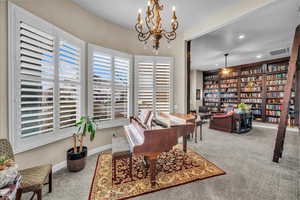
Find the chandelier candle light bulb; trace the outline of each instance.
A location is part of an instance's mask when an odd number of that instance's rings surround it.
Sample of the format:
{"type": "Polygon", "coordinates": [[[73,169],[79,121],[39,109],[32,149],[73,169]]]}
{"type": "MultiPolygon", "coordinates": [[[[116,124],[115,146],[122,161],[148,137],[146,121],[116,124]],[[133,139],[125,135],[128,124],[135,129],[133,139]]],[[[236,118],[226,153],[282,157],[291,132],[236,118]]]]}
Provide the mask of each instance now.
{"type": "Polygon", "coordinates": [[[164,6],[160,4],[159,0],[149,0],[147,4],[147,9],[146,13],[145,22],[146,29],[145,32],[142,23],[142,14],[140,10],[139,11],[137,21],[135,28],[138,34],[138,37],[139,41],[144,42],[149,41],[147,40],[152,39],[153,43],[152,47],[157,53],[160,45],[160,39],[164,37],[168,42],[169,42],[176,39],[176,31],[178,28],[179,22],[178,24],[176,13],[176,9],[174,5],[172,9],[171,26],[171,31],[167,31],[163,28],[162,24],[161,13],[160,13],[164,8],[164,6]]]}

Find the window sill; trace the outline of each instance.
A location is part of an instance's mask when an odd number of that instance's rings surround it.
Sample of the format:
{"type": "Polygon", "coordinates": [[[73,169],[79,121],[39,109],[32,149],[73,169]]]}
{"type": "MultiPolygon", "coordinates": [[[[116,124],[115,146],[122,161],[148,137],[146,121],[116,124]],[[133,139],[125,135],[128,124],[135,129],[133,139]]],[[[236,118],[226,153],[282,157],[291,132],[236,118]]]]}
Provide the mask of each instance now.
{"type": "Polygon", "coordinates": [[[76,132],[77,128],[75,127],[72,127],[68,128],[49,133],[42,134],[25,137],[19,137],[15,138],[15,141],[13,141],[14,151],[15,154],[21,153],[27,151],[41,147],[70,137],[76,132]]]}
{"type": "Polygon", "coordinates": [[[119,119],[115,120],[105,121],[100,122],[96,122],[97,128],[98,129],[103,129],[112,128],[128,125],[130,123],[129,120],[130,119],[119,119]]]}

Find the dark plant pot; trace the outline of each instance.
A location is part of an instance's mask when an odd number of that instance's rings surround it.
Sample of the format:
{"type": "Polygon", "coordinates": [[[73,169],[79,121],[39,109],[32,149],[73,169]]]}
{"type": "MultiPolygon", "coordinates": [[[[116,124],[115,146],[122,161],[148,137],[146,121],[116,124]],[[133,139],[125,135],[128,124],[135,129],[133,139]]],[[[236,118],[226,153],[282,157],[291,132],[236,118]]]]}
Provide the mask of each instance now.
{"type": "MultiPolygon", "coordinates": [[[[73,148],[69,149],[67,152],[67,167],[70,172],[77,172],[81,170],[85,167],[87,154],[88,150],[87,147],[83,147],[83,151],[80,153],[74,153],[73,148]]],[[[77,147],[78,152],[79,150],[79,148],[81,147],[77,147]]]]}

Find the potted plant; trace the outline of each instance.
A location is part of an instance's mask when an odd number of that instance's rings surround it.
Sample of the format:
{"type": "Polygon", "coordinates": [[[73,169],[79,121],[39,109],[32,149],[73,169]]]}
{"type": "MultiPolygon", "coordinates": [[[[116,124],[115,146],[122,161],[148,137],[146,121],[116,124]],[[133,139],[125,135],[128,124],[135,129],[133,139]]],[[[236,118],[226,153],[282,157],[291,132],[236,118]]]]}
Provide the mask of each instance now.
{"type": "Polygon", "coordinates": [[[248,107],[245,103],[242,103],[238,104],[238,112],[241,113],[246,113],[248,111],[248,107]]]}
{"type": "Polygon", "coordinates": [[[75,123],[75,126],[79,128],[78,129],[77,133],[74,133],[72,139],[73,137],[73,147],[68,150],[67,153],[67,166],[68,170],[72,172],[76,172],[82,170],[85,166],[87,154],[88,150],[86,146],[83,146],[83,142],[85,137],[87,133],[90,135],[90,141],[93,141],[94,137],[95,137],[96,127],[93,121],[90,117],[84,116],[82,117],[81,117],[79,121],[75,123]]]}

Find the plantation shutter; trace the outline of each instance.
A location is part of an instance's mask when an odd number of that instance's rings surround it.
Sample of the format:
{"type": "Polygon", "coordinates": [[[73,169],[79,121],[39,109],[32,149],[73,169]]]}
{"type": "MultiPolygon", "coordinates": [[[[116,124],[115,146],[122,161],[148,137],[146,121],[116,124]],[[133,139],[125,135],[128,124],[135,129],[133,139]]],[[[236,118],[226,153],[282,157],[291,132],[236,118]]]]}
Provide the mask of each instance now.
{"type": "Polygon", "coordinates": [[[22,137],[44,133],[52,132],[54,128],[54,73],[54,36],[50,35],[31,26],[21,21],[19,29],[19,53],[20,61],[19,65],[20,69],[20,101],[21,107],[20,111],[21,129],[21,135],[22,137]]]}
{"type": "Polygon", "coordinates": [[[92,61],[93,73],[93,89],[92,93],[93,97],[93,116],[95,120],[99,120],[102,121],[107,120],[111,120],[112,118],[112,56],[104,54],[100,52],[95,52],[93,55],[92,61]]]}
{"type": "Polygon", "coordinates": [[[77,47],[68,42],[64,41],[60,41],[59,48],[59,125],[60,129],[71,127],[80,119],[80,109],[81,111],[80,102],[80,86],[81,76],[80,78],[81,72],[81,51],[80,47],[77,47]]]}
{"type": "Polygon", "coordinates": [[[130,60],[126,58],[116,57],[114,59],[114,111],[115,119],[124,118],[128,118],[129,110],[129,76],[130,60]]]}
{"type": "Polygon", "coordinates": [[[136,99],[135,99],[137,107],[136,108],[136,114],[138,114],[141,110],[146,109],[152,110],[155,112],[164,112],[168,113],[172,112],[172,105],[173,101],[172,94],[172,58],[166,57],[135,56],[136,78],[136,99]]]}
{"type": "Polygon", "coordinates": [[[167,62],[158,61],[156,64],[155,82],[156,86],[156,94],[155,92],[156,98],[156,111],[159,112],[163,112],[170,113],[171,105],[171,63],[167,61],[167,62]]]}
{"type": "Polygon", "coordinates": [[[42,19],[37,17],[23,9],[18,7],[11,3],[8,3],[8,14],[10,19],[8,24],[9,36],[9,69],[9,128],[10,142],[11,142],[15,153],[22,152],[69,137],[75,132],[75,122],[80,116],[85,114],[82,106],[84,102],[82,97],[85,89],[84,74],[83,66],[85,53],[85,43],[79,39],[67,33],[42,19]]]}
{"type": "Polygon", "coordinates": [[[127,54],[98,46],[89,44],[88,59],[89,78],[88,87],[88,95],[89,103],[88,107],[89,113],[97,123],[98,128],[106,128],[124,125],[128,124],[131,111],[130,101],[132,101],[131,94],[131,80],[130,75],[132,63],[132,57],[127,54]]]}
{"type": "Polygon", "coordinates": [[[142,61],[137,63],[138,72],[137,75],[138,79],[138,83],[136,86],[138,87],[137,94],[137,98],[138,112],[139,112],[144,109],[154,110],[154,106],[154,62],[144,62],[142,61]]]}

